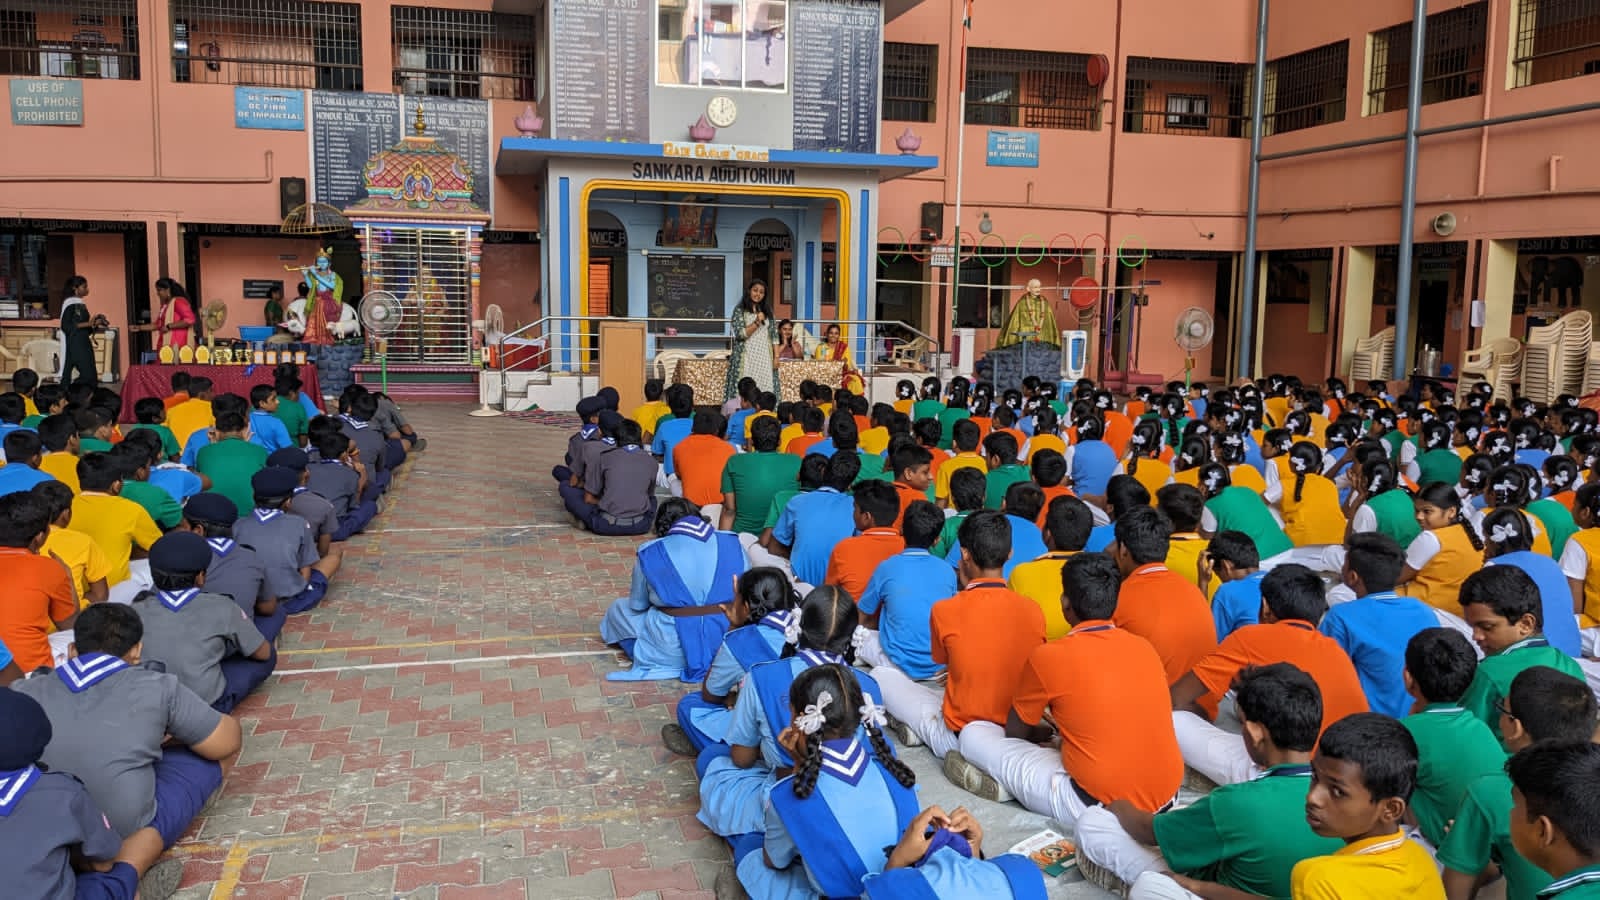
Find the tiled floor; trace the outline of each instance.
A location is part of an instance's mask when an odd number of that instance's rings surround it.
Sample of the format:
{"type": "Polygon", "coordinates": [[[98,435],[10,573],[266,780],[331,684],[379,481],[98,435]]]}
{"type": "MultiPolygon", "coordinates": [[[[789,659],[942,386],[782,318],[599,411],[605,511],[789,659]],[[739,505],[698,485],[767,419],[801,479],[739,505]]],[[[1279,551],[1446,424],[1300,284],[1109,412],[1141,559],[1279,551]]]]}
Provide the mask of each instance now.
{"type": "MultiPolygon", "coordinates": [[[[350,542],[344,567],[322,607],[292,620],[280,641],[280,671],[239,709],[246,744],[220,798],[175,851],[187,861],[181,898],[518,898],[607,897],[705,898],[728,853],[694,818],[697,802],[692,762],[666,752],[657,735],[685,687],[675,682],[613,684],[602,677],[619,665],[595,631],[605,604],[626,590],[634,540],[591,537],[568,526],[548,474],[566,446],[567,430],[523,421],[469,418],[467,404],[414,404],[408,411],[431,447],[407,466],[372,532],[350,542]]],[[[1043,821],[1014,807],[982,806],[992,849],[1039,829],[1043,821]]],[[[907,751],[922,780],[925,802],[973,804],[946,782],[929,754],[907,751]]],[[[1084,884],[1055,886],[1053,897],[1104,897],[1084,884]]]]}

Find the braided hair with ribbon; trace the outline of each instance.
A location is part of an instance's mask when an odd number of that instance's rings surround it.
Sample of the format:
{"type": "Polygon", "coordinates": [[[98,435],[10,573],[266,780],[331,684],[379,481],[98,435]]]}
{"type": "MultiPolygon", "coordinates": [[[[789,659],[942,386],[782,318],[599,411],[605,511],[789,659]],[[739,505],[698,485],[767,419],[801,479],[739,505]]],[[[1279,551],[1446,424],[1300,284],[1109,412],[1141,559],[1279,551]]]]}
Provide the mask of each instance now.
{"type": "Polygon", "coordinates": [[[1483,521],[1483,527],[1486,557],[1492,558],[1509,553],[1532,550],[1533,534],[1529,523],[1521,511],[1511,508],[1501,508],[1488,512],[1483,521]]]}
{"type": "Polygon", "coordinates": [[[1304,484],[1308,475],[1319,474],[1323,459],[1322,451],[1315,444],[1308,441],[1301,441],[1294,444],[1289,451],[1289,466],[1295,477],[1295,484],[1293,498],[1296,503],[1301,501],[1304,484]]]}
{"type": "Polygon", "coordinates": [[[785,631],[786,644],[779,656],[785,658],[793,656],[803,650],[819,651],[836,657],[845,662],[853,662],[856,647],[855,634],[860,621],[859,611],[854,601],[847,592],[836,586],[825,585],[813,589],[801,602],[798,615],[793,617],[785,631]]]}
{"type": "Polygon", "coordinates": [[[1200,467],[1197,474],[1200,488],[1208,500],[1214,498],[1223,490],[1231,486],[1231,476],[1226,466],[1216,463],[1206,463],[1200,467]]]}
{"type": "Polygon", "coordinates": [[[851,667],[835,664],[814,666],[799,674],[791,684],[789,698],[791,708],[794,712],[793,727],[800,733],[803,746],[802,752],[795,754],[797,760],[792,785],[796,797],[806,800],[813,792],[822,769],[823,742],[851,738],[859,728],[867,733],[875,758],[904,788],[915,785],[915,773],[894,755],[884,735],[887,712],[864,693],[851,667]]]}

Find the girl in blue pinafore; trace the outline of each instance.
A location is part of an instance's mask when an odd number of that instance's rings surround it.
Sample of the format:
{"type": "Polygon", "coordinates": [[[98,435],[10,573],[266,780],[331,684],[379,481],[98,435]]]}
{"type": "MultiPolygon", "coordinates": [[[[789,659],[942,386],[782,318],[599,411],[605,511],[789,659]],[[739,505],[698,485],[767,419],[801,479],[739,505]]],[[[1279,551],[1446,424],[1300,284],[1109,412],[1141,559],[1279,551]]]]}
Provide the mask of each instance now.
{"type": "MultiPolygon", "coordinates": [[[[742,682],[726,735],[727,744],[711,744],[697,757],[701,802],[698,819],[712,831],[730,840],[736,859],[760,846],[766,796],[774,783],[794,768],[794,758],[776,739],[789,724],[788,691],[795,678],[808,669],[827,664],[850,665],[860,612],[848,594],[833,586],[823,586],[808,594],[788,632],[789,643],[781,659],[755,665],[742,682]]],[[[857,672],[864,691],[881,703],[879,687],[870,676],[857,672]]]]}
{"type": "Polygon", "coordinates": [[[608,673],[608,681],[657,680],[675,678],[694,683],[704,678],[728,628],[727,610],[734,598],[734,581],[749,565],[736,535],[715,529],[688,500],[673,498],[660,503],[654,525],[657,538],[639,546],[629,595],[612,603],[601,624],[602,640],[620,647],[634,661],[631,669],[608,673]]]}
{"type": "Polygon", "coordinates": [[[753,900],[808,900],[819,897],[859,897],[866,877],[883,872],[887,862],[886,848],[894,846],[919,814],[912,770],[895,758],[881,731],[887,718],[877,698],[863,694],[854,670],[842,664],[825,664],[798,674],[785,694],[785,705],[793,709],[792,722],[781,730],[777,741],[799,760],[792,774],[770,788],[762,852],[749,852],[736,863],[739,880],[753,900]]]}
{"type": "Polygon", "coordinates": [[[696,755],[710,744],[724,744],[733,704],[743,677],[753,665],[778,659],[785,645],[785,635],[796,614],[797,595],[787,575],[774,567],[757,567],[739,577],[736,597],[729,616],[731,626],[713,660],[702,688],[682,698],[677,707],[677,723],[663,726],[662,736],[669,749],[685,755],[696,755]]]}

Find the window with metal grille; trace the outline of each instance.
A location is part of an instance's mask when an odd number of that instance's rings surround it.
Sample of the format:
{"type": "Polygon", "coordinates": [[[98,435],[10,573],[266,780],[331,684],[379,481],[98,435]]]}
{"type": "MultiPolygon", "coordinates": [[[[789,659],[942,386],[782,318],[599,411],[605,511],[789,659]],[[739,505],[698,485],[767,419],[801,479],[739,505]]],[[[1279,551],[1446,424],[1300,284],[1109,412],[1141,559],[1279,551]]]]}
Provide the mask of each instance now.
{"type": "Polygon", "coordinates": [[[357,232],[363,243],[366,266],[366,289],[390,291],[399,299],[403,309],[400,324],[386,338],[389,363],[462,364],[471,361],[471,302],[470,233],[464,229],[412,228],[366,225],[357,232]]]}
{"type": "Polygon", "coordinates": [[[1600,73],[1600,0],[1518,0],[1512,64],[1513,86],[1520,87],[1600,73]]]}
{"type": "Polygon", "coordinates": [[[137,6],[134,0],[8,0],[0,4],[0,74],[11,75],[136,80],[140,77],[139,68],[137,6]]]}
{"type": "Polygon", "coordinates": [[[938,73],[938,45],[885,42],[884,47],[883,80],[883,118],[890,121],[935,122],[938,73]]]}
{"type": "Polygon", "coordinates": [[[1242,137],[1247,134],[1249,120],[1246,99],[1250,68],[1248,64],[1133,57],[1128,60],[1123,117],[1123,131],[1131,132],[1177,134],[1195,136],[1242,137]]]}
{"type": "Polygon", "coordinates": [[[1098,90],[1087,82],[1088,55],[1081,54],[984,48],[969,48],[967,60],[967,103],[965,120],[967,124],[1063,130],[1098,130],[1100,122],[1098,90]]]}
{"type": "Polygon", "coordinates": [[[1265,75],[1264,103],[1266,112],[1265,124],[1266,134],[1278,134],[1344,120],[1346,113],[1346,83],[1348,75],[1349,44],[1346,40],[1269,61],[1265,75]]]}
{"type": "Polygon", "coordinates": [[[173,80],[180,82],[255,85],[289,88],[358,91],[363,88],[359,4],[309,0],[172,0],[173,80]]]}
{"type": "MultiPolygon", "coordinates": [[[[1426,104],[1481,95],[1483,87],[1487,17],[1487,2],[1480,2],[1427,16],[1424,40],[1422,102],[1426,104]]],[[[1405,108],[1410,80],[1409,68],[1413,28],[1409,21],[1372,33],[1366,113],[1372,115],[1405,108]]]]}
{"type": "Polygon", "coordinates": [[[537,100],[535,56],[535,17],[529,16],[469,10],[397,6],[393,8],[394,81],[404,93],[467,98],[537,100]]]}

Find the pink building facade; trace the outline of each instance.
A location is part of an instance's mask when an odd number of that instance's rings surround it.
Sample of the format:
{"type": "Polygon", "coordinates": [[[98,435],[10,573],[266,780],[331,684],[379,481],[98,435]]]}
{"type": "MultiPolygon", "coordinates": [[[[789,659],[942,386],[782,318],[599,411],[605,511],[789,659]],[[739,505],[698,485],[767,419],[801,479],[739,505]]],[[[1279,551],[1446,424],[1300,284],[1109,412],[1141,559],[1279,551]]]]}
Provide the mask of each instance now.
{"type": "MultiPolygon", "coordinates": [[[[1037,277],[1054,296],[1078,279],[1094,279],[1099,299],[1085,313],[1058,302],[1058,323],[1092,332],[1093,365],[1181,377],[1186,355],[1172,340],[1172,320],[1190,306],[1214,315],[1219,339],[1194,357],[1201,378],[1277,370],[1316,379],[1345,369],[1355,342],[1394,320],[1403,164],[1400,140],[1273,158],[1403,132],[1411,5],[1393,0],[1270,4],[1256,296],[1242,296],[1257,8],[1248,0],[1154,0],[1042,6],[1025,0],[976,0],[967,31],[962,0],[884,3],[878,155],[903,156],[900,138],[934,161],[883,176],[851,219],[871,251],[851,315],[903,321],[948,345],[953,328],[975,327],[981,346],[1025,282],[1037,277]],[[962,251],[958,267],[942,268],[933,244],[954,239],[959,194],[962,251]]],[[[383,147],[318,145],[313,120],[338,92],[370,98],[366,121],[384,117],[381,94],[396,94],[396,115],[408,122],[413,106],[470,100],[483,122],[456,121],[454,133],[485,144],[488,222],[480,264],[480,301],[500,305],[511,327],[551,313],[555,271],[577,270],[587,313],[624,312],[643,276],[597,279],[594,259],[626,257],[614,234],[646,226],[627,220],[624,194],[587,218],[586,253],[551,262],[558,222],[550,164],[577,166],[553,140],[513,147],[525,110],[553,120],[572,102],[551,72],[551,9],[537,0],[254,4],[240,0],[24,0],[0,12],[0,62],[8,76],[12,114],[0,126],[0,316],[36,310],[42,321],[0,321],[0,328],[50,323],[67,274],[89,277],[91,306],[122,327],[121,364],[138,358],[125,326],[149,318],[156,277],[177,277],[199,303],[226,302],[231,326],[261,321],[260,281],[292,280],[324,240],[283,237],[276,228],[288,208],[327,189],[317,170],[326,155],[371,156],[383,147]]],[[[1409,333],[1456,362],[1464,350],[1575,306],[1600,310],[1600,21],[1591,2],[1576,0],[1430,2],[1422,128],[1455,128],[1421,138],[1409,333]],[[1528,120],[1473,127],[1477,120],[1536,114],[1528,120]]],[[[802,295],[829,283],[839,213],[830,205],[748,228],[732,282],[762,275],[778,286],[779,313],[847,313],[802,295]],[[802,264],[803,228],[815,228],[821,255],[802,264]]],[[[770,93],[742,91],[730,142],[756,145],[770,93]]],[[[650,39],[660,48],[687,7],[684,0],[643,0],[654,6],[650,39]]],[[[743,4],[747,24],[797,15],[794,1],[743,4]]],[[[659,121],[653,102],[648,141],[683,140],[685,123],[659,121]]],[[[335,247],[348,283],[360,273],[354,241],[335,247]]],[[[659,51],[652,91],[682,55],[659,51]]],[[[829,175],[801,164],[801,180],[822,194],[829,175]]]]}

